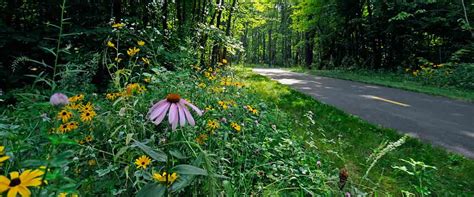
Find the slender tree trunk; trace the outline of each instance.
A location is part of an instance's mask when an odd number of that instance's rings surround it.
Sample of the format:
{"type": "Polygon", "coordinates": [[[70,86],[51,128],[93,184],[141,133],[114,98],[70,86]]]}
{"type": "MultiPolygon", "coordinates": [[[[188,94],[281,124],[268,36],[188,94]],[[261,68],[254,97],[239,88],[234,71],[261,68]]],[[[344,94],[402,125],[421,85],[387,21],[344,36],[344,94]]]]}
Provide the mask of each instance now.
{"type": "MultiPolygon", "coordinates": [[[[218,55],[219,51],[220,45],[218,42],[214,42],[212,50],[211,65],[215,65],[219,59],[218,55]]],[[[218,6],[218,10],[216,24],[216,28],[219,29],[220,29],[222,14],[223,7],[224,1],[222,0],[216,0],[216,2],[219,2],[217,6],[218,6]]]]}
{"type": "MultiPolygon", "coordinates": [[[[230,36],[231,29],[232,15],[234,11],[236,4],[238,0],[233,0],[231,8],[229,12],[229,14],[226,25],[226,36],[230,36]]],[[[227,60],[227,50],[225,47],[223,50],[223,58],[226,58],[227,60]]]]}
{"type": "Polygon", "coordinates": [[[310,69],[313,62],[313,57],[314,39],[314,34],[315,36],[314,30],[310,30],[305,33],[305,65],[310,69]]]}

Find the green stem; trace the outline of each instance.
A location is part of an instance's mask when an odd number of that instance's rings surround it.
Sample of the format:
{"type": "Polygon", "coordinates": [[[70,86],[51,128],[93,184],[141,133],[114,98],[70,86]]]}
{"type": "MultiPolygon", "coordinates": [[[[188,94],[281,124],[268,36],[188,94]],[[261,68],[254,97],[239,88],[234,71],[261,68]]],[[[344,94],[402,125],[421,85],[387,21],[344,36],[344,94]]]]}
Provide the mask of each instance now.
{"type": "Polygon", "coordinates": [[[58,38],[57,42],[55,58],[53,70],[53,82],[54,82],[56,78],[57,66],[59,58],[60,48],[61,40],[63,32],[64,17],[66,2],[68,0],[64,0],[62,1],[61,10],[60,25],[58,38]]]}

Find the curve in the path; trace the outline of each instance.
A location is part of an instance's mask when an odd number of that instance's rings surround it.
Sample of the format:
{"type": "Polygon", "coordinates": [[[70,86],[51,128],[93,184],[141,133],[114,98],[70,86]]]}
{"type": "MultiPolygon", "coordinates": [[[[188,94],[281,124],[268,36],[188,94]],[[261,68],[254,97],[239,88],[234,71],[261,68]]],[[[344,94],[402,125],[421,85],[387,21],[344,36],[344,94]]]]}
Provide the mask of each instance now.
{"type": "Polygon", "coordinates": [[[391,88],[344,80],[337,79],[292,72],[280,69],[263,69],[257,68],[252,70],[257,73],[271,78],[283,84],[288,85],[297,90],[311,96],[324,103],[337,107],[348,113],[356,115],[366,120],[371,123],[377,124],[387,128],[392,128],[399,131],[443,147],[471,158],[474,158],[474,104],[472,103],[454,100],[442,97],[428,95],[391,88]]]}

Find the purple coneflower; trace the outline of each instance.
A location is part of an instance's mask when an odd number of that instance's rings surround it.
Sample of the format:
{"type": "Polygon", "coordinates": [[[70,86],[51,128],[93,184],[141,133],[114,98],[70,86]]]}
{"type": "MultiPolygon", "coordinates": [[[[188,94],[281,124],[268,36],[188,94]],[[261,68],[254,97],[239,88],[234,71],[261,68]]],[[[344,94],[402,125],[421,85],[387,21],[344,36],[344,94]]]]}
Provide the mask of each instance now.
{"type": "Polygon", "coordinates": [[[182,127],[186,124],[186,119],[190,125],[194,126],[195,122],[193,118],[186,105],[190,107],[200,116],[202,115],[202,111],[198,108],[184,99],[181,99],[178,94],[169,94],[166,98],[153,105],[148,112],[148,116],[151,121],[156,125],[160,124],[163,120],[169,109],[168,117],[169,122],[172,126],[172,129],[175,130],[179,122],[182,127]]]}
{"type": "Polygon", "coordinates": [[[55,106],[62,105],[67,105],[69,102],[68,97],[65,95],[61,93],[54,93],[50,98],[50,103],[55,106]]]}

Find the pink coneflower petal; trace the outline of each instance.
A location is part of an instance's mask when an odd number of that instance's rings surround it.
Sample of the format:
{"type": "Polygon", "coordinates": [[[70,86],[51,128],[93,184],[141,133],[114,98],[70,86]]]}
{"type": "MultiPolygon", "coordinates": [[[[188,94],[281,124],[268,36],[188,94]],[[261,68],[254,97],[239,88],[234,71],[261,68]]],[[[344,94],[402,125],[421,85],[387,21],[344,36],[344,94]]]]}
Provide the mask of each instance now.
{"type": "Polygon", "coordinates": [[[164,102],[162,103],[161,104],[161,105],[156,108],[155,109],[155,110],[151,112],[150,116],[149,116],[152,121],[157,118],[157,117],[163,113],[166,114],[167,111],[170,105],[170,103],[164,102]]]}
{"type": "Polygon", "coordinates": [[[176,122],[178,121],[177,118],[178,109],[176,104],[174,103],[172,103],[170,108],[169,111],[168,118],[170,119],[168,119],[170,124],[173,124],[176,120],[176,122]]]}
{"type": "Polygon", "coordinates": [[[178,107],[176,103],[173,103],[170,107],[174,109],[170,109],[170,113],[169,115],[170,119],[169,119],[170,121],[171,126],[172,124],[172,130],[175,130],[177,127],[179,119],[178,114],[179,114],[178,107]],[[174,113],[172,114],[171,112],[173,111],[174,113]]]}
{"type": "Polygon", "coordinates": [[[195,112],[196,110],[196,113],[200,116],[202,115],[202,111],[198,108],[192,104],[188,102],[184,99],[181,99],[180,102],[182,101],[184,104],[190,106],[195,112]]]}
{"type": "Polygon", "coordinates": [[[150,114],[151,113],[158,107],[162,104],[166,102],[166,99],[162,99],[164,100],[161,100],[155,104],[149,109],[148,114],[149,116],[150,114]]]}
{"type": "Polygon", "coordinates": [[[195,122],[191,114],[187,108],[182,104],[181,104],[185,113],[186,118],[190,125],[193,126],[195,125],[195,122]]]}
{"type": "Polygon", "coordinates": [[[177,105],[179,113],[179,120],[180,126],[184,126],[186,122],[185,113],[183,108],[184,108],[183,106],[178,103],[177,105]]]}
{"type": "Polygon", "coordinates": [[[155,121],[154,120],[154,124],[158,125],[159,124],[163,121],[166,115],[166,113],[168,110],[171,104],[170,103],[166,103],[166,105],[164,106],[166,106],[162,113],[160,114],[159,115],[155,121]]]}

